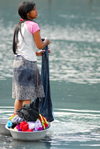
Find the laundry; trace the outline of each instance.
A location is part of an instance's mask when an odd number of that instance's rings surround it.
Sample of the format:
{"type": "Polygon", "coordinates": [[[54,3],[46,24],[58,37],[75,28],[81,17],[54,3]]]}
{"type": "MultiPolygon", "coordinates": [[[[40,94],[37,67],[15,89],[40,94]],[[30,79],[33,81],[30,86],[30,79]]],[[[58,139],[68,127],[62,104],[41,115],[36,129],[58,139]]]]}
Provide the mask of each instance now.
{"type": "Polygon", "coordinates": [[[23,118],[24,121],[33,121],[33,122],[37,120],[38,117],[39,119],[39,109],[35,107],[35,103],[33,102],[29,104],[26,104],[19,109],[17,111],[18,116],[22,118],[23,118]]]}
{"type": "Polygon", "coordinates": [[[32,132],[33,132],[33,128],[32,130],[29,129],[28,125],[29,124],[24,121],[22,122],[21,123],[17,125],[15,130],[19,131],[32,132]]]}
{"type": "Polygon", "coordinates": [[[39,115],[39,119],[41,122],[44,130],[45,129],[49,126],[48,125],[47,119],[40,114],[39,115]]]}
{"type": "Polygon", "coordinates": [[[42,54],[42,64],[41,73],[41,77],[42,83],[44,88],[45,96],[44,98],[41,98],[40,107],[40,113],[46,118],[48,122],[50,122],[54,120],[54,115],[52,107],[52,103],[50,89],[49,73],[49,57],[48,50],[48,46],[46,46],[42,49],[46,51],[42,54]]]}
{"type": "Polygon", "coordinates": [[[31,129],[31,130],[35,128],[35,122],[27,122],[28,124],[29,129],[31,129]]]}
{"type": "Polygon", "coordinates": [[[20,129],[23,131],[32,131],[34,130],[30,130],[28,126],[28,123],[24,121],[20,123],[20,129]]]}
{"type": "Polygon", "coordinates": [[[28,124],[24,121],[20,123],[20,129],[23,131],[27,131],[28,129],[28,124]]]}
{"type": "Polygon", "coordinates": [[[13,120],[11,119],[13,118],[18,114],[16,113],[12,114],[9,118],[9,120],[13,120]]]}
{"type": "MultiPolygon", "coordinates": [[[[41,131],[48,128],[49,126],[49,122],[48,124],[47,119],[40,114],[39,113],[39,118],[36,119],[36,121],[24,121],[24,120],[18,123],[17,125],[15,120],[15,122],[16,123],[12,123],[10,119],[7,123],[7,127],[10,129],[14,129],[12,130],[16,131],[31,132],[37,131],[41,131]]],[[[16,120],[17,116],[19,117],[17,118],[22,120],[22,118],[20,118],[17,114],[15,118],[16,120]]]]}
{"type": "Polygon", "coordinates": [[[22,131],[22,129],[20,129],[20,124],[18,124],[17,123],[16,128],[18,131],[22,131]]]}
{"type": "Polygon", "coordinates": [[[17,115],[15,116],[11,119],[12,124],[13,123],[14,123],[18,124],[23,121],[23,118],[22,118],[17,115]]]}
{"type": "Polygon", "coordinates": [[[9,120],[7,123],[7,127],[10,128],[12,124],[13,123],[9,120]]]}
{"type": "Polygon", "coordinates": [[[13,123],[12,124],[10,128],[14,129],[15,128],[17,124],[13,123]]]}
{"type": "Polygon", "coordinates": [[[37,121],[35,123],[35,130],[38,131],[43,130],[43,127],[41,122],[38,118],[37,121]]]}

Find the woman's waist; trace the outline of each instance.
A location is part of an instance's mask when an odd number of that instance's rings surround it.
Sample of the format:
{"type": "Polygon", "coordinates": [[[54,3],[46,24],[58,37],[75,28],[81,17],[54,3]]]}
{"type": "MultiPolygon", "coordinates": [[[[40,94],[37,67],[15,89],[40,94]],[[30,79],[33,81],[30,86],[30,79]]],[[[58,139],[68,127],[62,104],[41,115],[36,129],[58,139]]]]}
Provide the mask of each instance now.
{"type": "Polygon", "coordinates": [[[19,55],[26,59],[26,60],[33,61],[37,61],[37,59],[36,52],[31,50],[25,49],[27,50],[21,50],[17,49],[16,51],[17,55],[19,55]]]}
{"type": "Polygon", "coordinates": [[[23,56],[19,55],[15,55],[14,58],[13,68],[14,67],[23,69],[21,68],[26,68],[24,69],[28,68],[32,69],[36,67],[37,69],[37,61],[30,61],[24,58],[23,56]]]}

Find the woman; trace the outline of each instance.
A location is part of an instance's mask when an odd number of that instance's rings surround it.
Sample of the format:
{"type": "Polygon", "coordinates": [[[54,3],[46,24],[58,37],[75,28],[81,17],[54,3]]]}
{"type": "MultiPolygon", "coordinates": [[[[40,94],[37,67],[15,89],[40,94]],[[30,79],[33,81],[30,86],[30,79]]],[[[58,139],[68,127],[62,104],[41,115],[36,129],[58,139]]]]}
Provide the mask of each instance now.
{"type": "Polygon", "coordinates": [[[36,19],[38,15],[38,10],[37,12],[36,6],[34,2],[22,2],[19,7],[18,9],[18,13],[21,18],[15,29],[13,39],[13,52],[15,56],[14,58],[13,69],[13,81],[12,94],[12,98],[16,98],[15,103],[14,108],[15,106],[15,112],[19,109],[25,104],[30,104],[30,103],[32,99],[36,99],[38,97],[45,97],[43,87],[41,83],[40,75],[37,66],[37,57],[35,56],[41,56],[43,51],[45,50],[42,50],[38,52],[35,51],[36,45],[38,49],[41,49],[50,44],[50,41],[47,39],[46,38],[43,42],[41,39],[40,33],[40,29],[37,23],[32,20],[35,19],[36,19]],[[37,86],[37,82],[38,84],[38,89],[37,86]]]}

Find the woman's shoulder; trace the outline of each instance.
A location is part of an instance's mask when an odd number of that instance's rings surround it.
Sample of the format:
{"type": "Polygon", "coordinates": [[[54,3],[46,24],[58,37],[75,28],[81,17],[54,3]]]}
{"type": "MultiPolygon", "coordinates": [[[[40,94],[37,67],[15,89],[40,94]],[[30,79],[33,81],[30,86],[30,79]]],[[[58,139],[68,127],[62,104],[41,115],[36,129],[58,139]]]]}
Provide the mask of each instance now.
{"type": "Polygon", "coordinates": [[[32,21],[26,21],[26,24],[32,25],[36,26],[34,25],[38,25],[36,22],[32,21]]]}
{"type": "Polygon", "coordinates": [[[32,21],[26,21],[26,24],[28,29],[31,34],[33,34],[37,31],[40,30],[39,26],[36,22],[32,21]]]}

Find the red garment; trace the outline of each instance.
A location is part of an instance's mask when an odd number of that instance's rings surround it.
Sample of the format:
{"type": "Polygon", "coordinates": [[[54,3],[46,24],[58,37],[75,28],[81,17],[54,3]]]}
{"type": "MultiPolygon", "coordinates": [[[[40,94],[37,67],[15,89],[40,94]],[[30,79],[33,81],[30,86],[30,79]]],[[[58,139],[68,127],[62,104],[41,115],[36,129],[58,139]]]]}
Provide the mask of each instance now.
{"type": "Polygon", "coordinates": [[[10,117],[14,116],[12,115],[17,115],[17,113],[12,114],[10,117]]]}
{"type": "Polygon", "coordinates": [[[47,119],[40,114],[39,115],[39,120],[40,120],[42,124],[44,129],[45,129],[49,126],[48,125],[47,119]]]}
{"type": "Polygon", "coordinates": [[[28,123],[27,123],[24,121],[20,123],[20,129],[22,129],[22,131],[26,131],[30,128],[28,128],[28,123]]]}
{"type": "Polygon", "coordinates": [[[33,132],[33,130],[30,130],[28,126],[28,123],[24,121],[22,122],[20,122],[20,129],[22,129],[22,131],[29,132],[33,132]]]}

